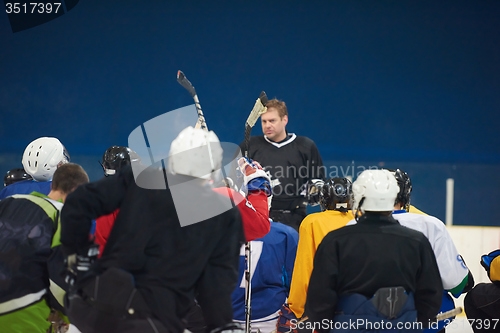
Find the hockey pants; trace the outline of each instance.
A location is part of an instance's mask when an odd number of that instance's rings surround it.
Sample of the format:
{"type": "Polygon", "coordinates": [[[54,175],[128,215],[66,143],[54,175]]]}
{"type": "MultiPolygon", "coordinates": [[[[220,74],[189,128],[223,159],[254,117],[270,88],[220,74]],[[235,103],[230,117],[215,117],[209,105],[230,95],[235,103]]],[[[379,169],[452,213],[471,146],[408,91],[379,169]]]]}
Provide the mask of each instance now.
{"type": "Polygon", "coordinates": [[[377,291],[373,297],[369,299],[363,295],[359,294],[350,294],[342,296],[338,302],[331,332],[336,333],[375,332],[379,333],[392,332],[400,332],[413,333],[422,332],[421,326],[417,323],[417,313],[414,303],[414,298],[412,293],[407,294],[403,287],[392,287],[388,288],[382,288],[377,291]]]}
{"type": "Polygon", "coordinates": [[[168,331],[158,319],[153,318],[150,310],[140,293],[134,286],[133,276],[129,273],[117,268],[110,268],[101,275],[92,278],[83,285],[78,291],[67,293],[65,300],[65,305],[70,322],[74,325],[83,333],[110,333],[114,332],[119,333],[137,332],[146,333],[168,333],[168,331]]]}

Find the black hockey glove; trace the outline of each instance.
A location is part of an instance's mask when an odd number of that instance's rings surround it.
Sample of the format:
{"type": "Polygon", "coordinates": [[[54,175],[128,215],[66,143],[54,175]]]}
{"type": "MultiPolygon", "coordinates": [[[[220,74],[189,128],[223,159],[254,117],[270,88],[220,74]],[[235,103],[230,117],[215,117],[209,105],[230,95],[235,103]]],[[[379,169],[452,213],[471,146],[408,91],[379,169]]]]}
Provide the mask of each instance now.
{"type": "Polygon", "coordinates": [[[77,280],[83,275],[90,270],[90,268],[97,259],[99,252],[99,244],[91,244],[88,248],[85,255],[81,255],[73,254],[69,255],[65,260],[66,270],[65,281],[70,287],[74,285],[77,280]]]}
{"type": "Polygon", "coordinates": [[[307,203],[312,207],[319,205],[320,201],[320,191],[323,185],[324,185],[324,181],[320,179],[312,179],[304,183],[300,189],[300,194],[306,197],[307,199],[307,203]]]}

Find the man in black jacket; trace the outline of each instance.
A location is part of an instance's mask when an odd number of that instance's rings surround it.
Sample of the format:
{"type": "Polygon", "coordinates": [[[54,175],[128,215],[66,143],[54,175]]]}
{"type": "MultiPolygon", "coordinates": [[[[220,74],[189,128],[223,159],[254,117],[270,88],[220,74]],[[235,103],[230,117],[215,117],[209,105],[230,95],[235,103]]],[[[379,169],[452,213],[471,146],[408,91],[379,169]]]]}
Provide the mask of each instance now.
{"type": "Polygon", "coordinates": [[[71,261],[75,253],[78,259],[75,266],[78,274],[75,286],[68,299],[70,321],[83,332],[164,332],[181,333],[184,329],[183,319],[196,300],[203,309],[208,331],[222,328],[232,323],[231,294],[238,280],[239,248],[244,239],[241,218],[237,208],[227,204],[227,199],[211,190],[206,175],[220,168],[222,159],[222,150],[215,133],[188,127],[172,142],[170,151],[167,189],[145,189],[136,185],[146,183],[159,175],[163,178],[165,170],[150,167],[137,176],[129,165],[113,177],[108,177],[80,188],[68,198],[62,213],[62,225],[61,242],[71,261]],[[90,244],[88,237],[91,219],[113,212],[120,209],[101,258],[90,265],[86,255],[90,244]],[[176,204],[178,200],[189,203],[195,216],[206,216],[185,223],[186,211],[181,212],[176,204]],[[223,212],[216,215],[209,212],[223,212]]]}
{"type": "Polygon", "coordinates": [[[388,170],[365,170],[353,184],[354,204],[353,212],[361,211],[362,215],[357,218],[357,224],[332,231],[323,240],[319,246],[314,259],[314,267],[310,280],[305,309],[305,313],[317,325],[316,329],[323,332],[335,328],[342,328],[344,332],[375,332],[381,329],[391,328],[403,332],[418,332],[427,327],[439,311],[443,292],[443,287],[433,251],[426,237],[420,232],[401,226],[391,215],[399,188],[394,176],[388,170]]]}

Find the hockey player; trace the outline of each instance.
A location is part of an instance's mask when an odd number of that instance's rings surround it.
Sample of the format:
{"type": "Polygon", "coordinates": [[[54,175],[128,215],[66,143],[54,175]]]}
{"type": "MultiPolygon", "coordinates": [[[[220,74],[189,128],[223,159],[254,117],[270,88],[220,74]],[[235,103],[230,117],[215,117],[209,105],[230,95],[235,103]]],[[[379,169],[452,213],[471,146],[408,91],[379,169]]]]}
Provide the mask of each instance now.
{"type": "Polygon", "coordinates": [[[88,176],[79,165],[69,163],[58,168],[54,174],[50,192],[47,196],[37,192],[26,195],[14,195],[0,201],[0,260],[2,264],[0,268],[0,327],[2,332],[18,333],[33,332],[46,333],[51,324],[48,320],[52,306],[63,306],[55,303],[53,297],[60,297],[57,286],[53,290],[53,281],[58,281],[58,276],[49,276],[48,261],[51,254],[51,249],[59,244],[60,228],[60,209],[68,194],[78,186],[88,182],[88,176]],[[49,277],[51,281],[49,290],[49,277]]]}
{"type": "MultiPolygon", "coordinates": [[[[295,229],[277,222],[271,222],[271,228],[268,234],[251,242],[251,261],[252,265],[251,274],[251,323],[252,329],[259,329],[261,333],[269,333],[275,330],[281,305],[284,303],[289,294],[299,236],[295,229]]],[[[245,257],[245,250],[243,245],[240,250],[239,283],[232,295],[232,299],[235,321],[245,323],[245,257]]]]}
{"type": "MultiPolygon", "coordinates": [[[[452,239],[447,230],[444,223],[438,219],[428,215],[408,212],[410,209],[410,200],[412,188],[410,178],[407,173],[399,169],[394,170],[388,170],[395,176],[400,190],[399,190],[394,208],[393,217],[402,225],[421,232],[427,237],[433,249],[441,277],[444,290],[443,299],[440,312],[445,312],[454,308],[454,302],[451,295],[457,298],[462,294],[470,290],[474,286],[474,281],[471,274],[457,250],[452,239]]],[[[435,324],[426,330],[428,332],[436,332],[443,329],[452,320],[446,319],[435,324]]]]}
{"type": "MultiPolygon", "coordinates": [[[[131,164],[131,155],[134,159],[138,159],[138,156],[130,148],[121,146],[112,146],[107,149],[103,155],[101,165],[104,171],[106,177],[117,174],[121,168],[131,164]]],[[[115,220],[119,210],[118,209],[110,214],[99,217],[96,220],[95,235],[95,241],[99,246],[99,257],[101,256],[115,220]]]]}
{"type": "MultiPolygon", "coordinates": [[[[144,170],[135,181],[131,166],[125,167],[117,174],[79,188],[69,197],[62,213],[61,241],[68,256],[71,269],[77,272],[75,289],[67,299],[69,319],[83,332],[164,332],[179,333],[184,330],[183,319],[196,298],[203,310],[208,331],[221,332],[235,328],[232,322],[231,294],[236,285],[240,245],[244,240],[240,214],[237,208],[225,205],[228,200],[211,190],[206,175],[221,168],[222,149],[215,133],[189,127],[182,131],[171,144],[167,175],[169,179],[167,189],[145,189],[136,185],[144,179],[157,176],[157,170],[152,167],[144,170]],[[101,258],[90,265],[87,254],[90,243],[88,235],[92,218],[110,213],[121,208],[101,258]],[[183,227],[173,198],[173,194],[184,203],[197,202],[189,208],[202,217],[212,210],[224,207],[223,213],[183,227]],[[199,149],[210,152],[206,154],[190,153],[199,149]],[[181,184],[182,191],[173,192],[181,184]],[[71,264],[76,257],[76,265],[71,264]]],[[[160,169],[162,177],[165,170],[160,169]]]]}
{"type": "Polygon", "coordinates": [[[104,171],[105,176],[115,175],[121,168],[131,164],[131,159],[137,159],[139,158],[136,153],[132,151],[129,147],[119,146],[112,146],[107,149],[103,155],[101,165],[104,171]]]}
{"type": "Polygon", "coordinates": [[[464,300],[464,305],[467,318],[474,332],[474,333],[493,332],[498,332],[500,328],[499,317],[500,319],[500,248],[482,256],[480,263],[486,271],[491,283],[479,283],[471,290],[467,294],[464,300]]]}
{"type": "Polygon", "coordinates": [[[8,171],[7,172],[4,177],[4,187],[5,187],[14,183],[17,182],[25,180],[30,180],[33,178],[22,168],[15,168],[8,171]]]}
{"type": "Polygon", "coordinates": [[[439,311],[443,292],[441,280],[432,247],[427,239],[422,233],[402,226],[391,216],[399,188],[393,175],[388,170],[364,170],[353,184],[354,205],[353,210],[362,212],[357,224],[332,231],[325,237],[317,249],[307,295],[305,314],[310,318],[318,332],[325,332],[335,327],[343,327],[345,332],[376,332],[390,327],[395,332],[420,332],[422,327],[426,328],[439,311]],[[322,325],[326,319],[332,325],[322,325]]]}
{"type": "Polygon", "coordinates": [[[406,212],[426,215],[428,215],[410,204],[411,199],[412,185],[411,180],[407,173],[399,169],[387,169],[392,173],[393,173],[398,183],[400,190],[396,202],[399,206],[395,208],[395,212],[403,208],[406,212]]]}
{"type": "Polygon", "coordinates": [[[41,137],[30,143],[26,148],[23,155],[22,162],[24,169],[33,179],[20,181],[5,187],[0,193],[0,200],[8,196],[15,194],[28,194],[34,191],[47,195],[51,189],[50,182],[55,171],[59,166],[70,161],[69,155],[62,143],[58,139],[51,137],[41,137]]]}
{"type": "MultiPolygon", "coordinates": [[[[416,210],[410,205],[412,188],[411,180],[408,174],[402,170],[398,169],[388,169],[395,177],[397,181],[399,189],[394,208],[393,217],[402,225],[421,232],[427,237],[434,251],[441,277],[444,290],[442,303],[440,312],[445,312],[454,308],[454,302],[451,295],[457,298],[463,293],[465,293],[473,287],[474,281],[471,273],[463,261],[456,248],[443,222],[436,218],[416,210]]],[[[450,319],[446,319],[434,324],[429,328],[424,331],[428,332],[444,332],[444,327],[452,321],[450,319]]],[[[356,223],[353,219],[348,225],[356,223]]]]}
{"type": "Polygon", "coordinates": [[[345,226],[352,218],[351,208],[352,204],[352,184],[350,180],[346,178],[331,178],[320,188],[319,195],[319,201],[322,212],[310,214],[304,219],[300,226],[298,248],[290,292],[287,302],[289,304],[284,304],[280,312],[280,318],[278,322],[277,331],[285,333],[290,331],[291,325],[291,320],[295,320],[299,319],[303,316],[310,276],[313,269],[313,262],[316,251],[323,238],[331,231],[345,226]]]}
{"type": "MultiPolygon", "coordinates": [[[[214,188],[213,191],[231,199],[236,205],[241,215],[246,242],[252,241],[258,238],[264,237],[270,232],[271,224],[269,218],[269,199],[272,198],[272,191],[268,175],[257,161],[251,161],[246,158],[239,158],[237,172],[243,177],[243,181],[241,193],[234,190],[226,186],[214,188]]],[[[186,317],[187,329],[194,333],[205,332],[206,326],[200,306],[196,304],[191,309],[186,317]]],[[[240,273],[246,266],[244,262],[240,264],[240,273]]],[[[235,311],[240,310],[239,306],[236,306],[235,311]]],[[[242,318],[239,314],[234,319],[242,318]]],[[[279,229],[284,233],[287,229],[279,229]]],[[[280,255],[276,260],[283,259],[280,255]]],[[[244,246],[242,246],[243,250],[241,250],[244,256],[244,246]]],[[[243,307],[245,298],[243,294],[243,307]]],[[[269,324],[267,321],[261,325],[269,324]]],[[[233,301],[236,296],[233,293],[233,301]]],[[[279,231],[275,230],[274,235],[279,231]]],[[[243,289],[245,286],[243,281],[243,289]]],[[[252,267],[256,266],[252,264],[252,267]]]]}
{"type": "Polygon", "coordinates": [[[239,158],[238,163],[239,167],[237,171],[243,175],[243,181],[242,192],[245,196],[234,190],[225,186],[215,188],[214,191],[220,194],[230,198],[235,202],[241,214],[246,241],[251,241],[265,236],[270,231],[269,212],[269,201],[272,197],[272,193],[269,176],[263,170],[261,165],[256,161],[251,161],[246,158],[239,158]]]}
{"type": "MultiPolygon", "coordinates": [[[[299,225],[306,215],[307,200],[299,192],[306,182],[316,179],[325,179],[325,172],[320,154],[314,142],[306,137],[287,132],[285,128],[288,122],[288,114],[285,102],[274,99],[266,103],[267,111],[260,116],[264,136],[251,136],[248,155],[251,159],[259,161],[266,171],[270,171],[274,194],[270,212],[270,216],[273,221],[287,224],[299,231],[299,225]]],[[[244,143],[239,146],[244,150],[244,143]]]]}
{"type": "MultiPolygon", "coordinates": [[[[270,229],[268,206],[268,198],[271,194],[270,181],[268,176],[262,169],[259,163],[255,161],[250,162],[248,159],[241,158],[239,163],[241,166],[238,170],[243,175],[244,181],[243,185],[248,195],[244,197],[239,193],[227,187],[222,187],[214,188],[214,191],[220,194],[233,199],[240,211],[242,218],[246,240],[249,241],[262,237],[268,233],[270,229]]],[[[112,146],[106,150],[103,156],[102,166],[106,176],[115,175],[122,168],[134,162],[139,162],[139,157],[134,151],[127,147],[117,146],[112,146]]],[[[99,217],[96,221],[95,236],[95,241],[99,246],[99,258],[102,254],[106,243],[119,210],[119,209],[110,214],[99,217]]]]}

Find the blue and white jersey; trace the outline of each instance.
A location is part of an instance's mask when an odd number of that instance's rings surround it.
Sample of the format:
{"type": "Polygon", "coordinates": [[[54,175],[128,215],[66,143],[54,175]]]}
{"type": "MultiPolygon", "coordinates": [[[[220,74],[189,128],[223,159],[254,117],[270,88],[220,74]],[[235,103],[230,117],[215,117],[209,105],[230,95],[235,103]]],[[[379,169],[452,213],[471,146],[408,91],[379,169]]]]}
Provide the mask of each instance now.
{"type": "MultiPolygon", "coordinates": [[[[256,319],[263,318],[277,312],[285,302],[286,298],[288,297],[297,248],[299,235],[296,230],[284,224],[271,221],[271,228],[269,233],[264,237],[251,241],[251,319],[256,319]]],[[[245,265],[245,246],[243,245],[240,251],[239,280],[238,284],[232,295],[232,301],[235,320],[245,321],[245,281],[244,277],[245,265]]]]}
{"type": "Polygon", "coordinates": [[[404,210],[398,210],[393,212],[393,217],[403,226],[422,232],[428,239],[432,247],[435,254],[436,260],[442,280],[443,288],[458,297],[466,283],[469,271],[459,254],[450,235],[447,230],[445,224],[437,218],[427,215],[408,213],[404,210]]]}
{"type": "Polygon", "coordinates": [[[25,180],[16,182],[7,186],[0,191],[0,200],[12,195],[17,194],[29,194],[35,191],[36,192],[41,193],[45,195],[49,195],[51,188],[51,181],[38,182],[33,180],[25,180]]]}

